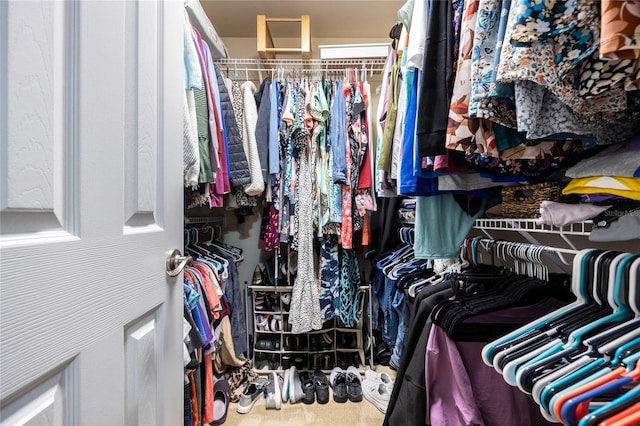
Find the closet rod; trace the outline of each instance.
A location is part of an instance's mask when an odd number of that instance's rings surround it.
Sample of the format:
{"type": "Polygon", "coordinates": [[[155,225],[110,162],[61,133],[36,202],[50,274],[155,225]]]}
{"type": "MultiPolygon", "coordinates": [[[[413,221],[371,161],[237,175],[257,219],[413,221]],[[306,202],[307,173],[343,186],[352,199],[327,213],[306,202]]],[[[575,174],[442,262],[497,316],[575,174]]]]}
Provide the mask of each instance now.
{"type": "Polygon", "coordinates": [[[500,240],[496,240],[485,231],[485,234],[490,238],[485,238],[481,237],[478,242],[489,252],[491,253],[493,249],[492,246],[499,247],[515,247],[536,248],[541,250],[541,252],[549,256],[549,259],[561,269],[570,274],[572,262],[565,259],[564,254],[575,255],[580,251],[575,249],[567,249],[559,247],[544,245],[533,239],[533,241],[528,243],[500,240]]]}
{"type": "MultiPolygon", "coordinates": [[[[245,72],[256,72],[271,73],[272,69],[275,73],[279,70],[284,69],[286,73],[296,73],[301,75],[320,74],[334,74],[345,73],[345,69],[340,69],[308,68],[284,68],[280,67],[266,68],[250,68],[242,67],[236,69],[237,73],[240,75],[245,72]]],[[[371,72],[376,73],[381,73],[385,70],[381,68],[357,68],[360,70],[366,71],[367,73],[371,72]]],[[[225,72],[229,71],[233,71],[233,69],[218,65],[221,70],[225,72]]]]}
{"type": "Polygon", "coordinates": [[[219,225],[224,227],[225,223],[225,218],[222,216],[207,216],[203,217],[184,217],[184,223],[188,225],[189,224],[200,224],[219,225]]]}
{"type": "Polygon", "coordinates": [[[577,254],[580,250],[562,248],[560,247],[555,247],[541,244],[512,241],[498,240],[491,238],[487,238],[481,237],[481,239],[477,242],[482,243],[486,243],[491,245],[516,246],[521,246],[527,248],[538,248],[547,253],[577,254]]]}
{"type": "Polygon", "coordinates": [[[293,59],[256,59],[238,58],[236,59],[220,59],[215,61],[216,65],[221,68],[229,68],[234,67],[239,71],[259,71],[266,72],[272,69],[283,68],[292,70],[297,69],[308,72],[342,71],[346,68],[356,68],[365,70],[371,72],[379,73],[384,71],[386,63],[386,58],[366,59],[293,59]]]}

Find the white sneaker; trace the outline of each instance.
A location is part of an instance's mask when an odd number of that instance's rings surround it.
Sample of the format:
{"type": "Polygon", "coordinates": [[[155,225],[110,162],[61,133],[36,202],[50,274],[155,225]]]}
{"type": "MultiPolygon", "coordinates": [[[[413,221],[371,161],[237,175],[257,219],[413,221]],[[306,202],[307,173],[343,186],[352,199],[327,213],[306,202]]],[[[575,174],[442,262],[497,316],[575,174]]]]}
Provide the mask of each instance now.
{"type": "Polygon", "coordinates": [[[377,373],[371,369],[365,371],[365,379],[376,382],[379,382],[384,384],[389,392],[390,393],[392,392],[394,383],[390,376],[385,372],[377,373]]]}
{"type": "Polygon", "coordinates": [[[385,372],[381,372],[379,375],[380,382],[382,382],[386,387],[390,394],[391,393],[393,389],[394,383],[390,376],[385,372]]]}
{"type": "Polygon", "coordinates": [[[284,376],[282,390],[281,396],[282,402],[288,402],[289,398],[289,389],[290,375],[290,371],[291,370],[287,369],[284,372],[284,376]]]}
{"type": "Polygon", "coordinates": [[[383,413],[385,414],[388,406],[391,394],[384,383],[380,381],[375,381],[367,379],[362,381],[362,392],[364,397],[383,413]]]}
{"type": "Polygon", "coordinates": [[[372,381],[379,381],[379,374],[374,371],[375,370],[368,369],[366,370],[365,371],[365,379],[372,381]]]}

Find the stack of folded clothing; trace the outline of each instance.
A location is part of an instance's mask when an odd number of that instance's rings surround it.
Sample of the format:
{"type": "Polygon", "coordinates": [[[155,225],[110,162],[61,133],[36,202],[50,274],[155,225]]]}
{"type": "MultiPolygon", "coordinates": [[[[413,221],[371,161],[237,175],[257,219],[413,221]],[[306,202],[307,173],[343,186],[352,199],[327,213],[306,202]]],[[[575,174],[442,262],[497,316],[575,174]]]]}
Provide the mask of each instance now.
{"type": "Polygon", "coordinates": [[[573,207],[549,205],[541,206],[542,220],[559,221],[574,220],[567,218],[582,217],[577,220],[592,219],[595,225],[588,239],[595,242],[622,241],[640,238],[640,134],[627,142],[613,145],[594,156],[582,161],[567,169],[566,176],[572,179],[564,189],[562,194],[577,194],[582,202],[573,207]],[[570,209],[581,209],[582,215],[570,212],[570,209]]]}

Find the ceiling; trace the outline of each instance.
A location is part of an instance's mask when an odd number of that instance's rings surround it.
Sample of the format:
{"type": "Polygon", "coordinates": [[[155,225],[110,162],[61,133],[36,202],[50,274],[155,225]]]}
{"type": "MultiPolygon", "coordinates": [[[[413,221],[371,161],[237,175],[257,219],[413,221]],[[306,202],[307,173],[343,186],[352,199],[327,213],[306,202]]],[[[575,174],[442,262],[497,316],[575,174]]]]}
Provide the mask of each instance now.
{"type": "MultiPolygon", "coordinates": [[[[397,11],[407,0],[257,0],[199,0],[220,37],[256,37],[256,15],[264,15],[268,18],[298,18],[303,15],[310,15],[311,38],[387,38],[391,28],[397,21],[397,11]]],[[[270,23],[269,27],[273,37],[300,37],[299,25],[280,23],[270,23]]]]}

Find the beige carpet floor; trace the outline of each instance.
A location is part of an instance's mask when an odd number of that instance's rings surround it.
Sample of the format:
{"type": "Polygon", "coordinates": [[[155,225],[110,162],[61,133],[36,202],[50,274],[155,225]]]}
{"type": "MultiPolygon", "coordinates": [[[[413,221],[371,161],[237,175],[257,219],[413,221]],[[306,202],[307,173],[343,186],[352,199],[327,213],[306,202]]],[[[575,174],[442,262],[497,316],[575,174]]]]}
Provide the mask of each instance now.
{"type": "MultiPolygon", "coordinates": [[[[360,425],[367,426],[383,425],[384,414],[371,403],[364,398],[361,402],[356,403],[349,401],[345,403],[334,403],[330,390],[330,401],[326,404],[283,403],[281,410],[266,409],[264,397],[257,401],[250,412],[246,414],[239,414],[236,410],[236,404],[230,404],[225,425],[254,426],[281,426],[286,425],[299,426],[303,425],[344,426],[360,425]]],[[[375,372],[387,372],[395,381],[395,372],[384,366],[377,366],[375,372]]]]}

